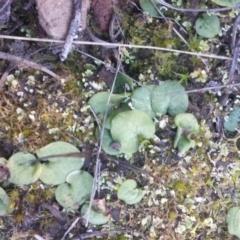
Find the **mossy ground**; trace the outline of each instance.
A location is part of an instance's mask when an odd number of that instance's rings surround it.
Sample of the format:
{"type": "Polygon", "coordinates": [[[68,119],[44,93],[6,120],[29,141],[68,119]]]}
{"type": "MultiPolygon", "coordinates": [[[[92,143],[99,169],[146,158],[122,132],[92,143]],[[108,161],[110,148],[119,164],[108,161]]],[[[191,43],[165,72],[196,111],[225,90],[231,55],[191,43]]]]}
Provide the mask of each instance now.
{"type": "MultiPolygon", "coordinates": [[[[222,128],[217,132],[218,120],[227,115],[232,104],[238,97],[238,90],[234,89],[226,107],[220,106],[217,95],[211,92],[190,94],[189,98],[195,107],[194,115],[198,118],[201,128],[200,134],[194,138],[198,146],[181,156],[172,146],[176,131],[172,118],[165,116],[157,119],[157,123],[167,118],[166,128],[162,129],[158,128],[156,132],[157,141],[152,141],[131,159],[131,164],[122,164],[122,160],[118,158],[119,164],[113,162],[111,157],[102,154],[101,184],[100,198],[105,198],[112,213],[112,221],[103,226],[93,227],[85,227],[82,218],[68,237],[84,234],[90,229],[94,232],[99,231],[109,233],[100,235],[102,239],[145,239],[188,240],[235,239],[228,234],[225,218],[228,209],[239,204],[240,189],[239,184],[239,148],[236,136],[232,136],[233,141],[225,136],[222,128]],[[146,194],[141,202],[133,206],[127,205],[117,199],[115,187],[122,178],[133,178],[138,182],[138,186],[145,190],[146,194]]],[[[84,58],[80,53],[72,52],[66,62],[61,63],[46,44],[32,44],[24,43],[25,49],[32,49],[32,52],[44,47],[42,54],[33,54],[31,59],[52,68],[63,80],[59,82],[43,73],[30,69],[20,69],[16,66],[10,73],[6,82],[6,86],[0,97],[0,115],[1,119],[0,132],[0,155],[8,159],[14,152],[21,151],[33,152],[43,146],[57,140],[70,142],[82,150],[90,150],[94,153],[96,149],[95,128],[95,120],[87,105],[88,99],[98,90],[92,86],[98,86],[100,90],[108,88],[98,75],[100,67],[88,58],[84,58]],[[95,66],[93,69],[89,63],[95,66]]],[[[0,185],[7,191],[15,210],[9,217],[0,217],[0,239],[34,239],[32,235],[37,234],[47,239],[60,239],[80,212],[68,213],[63,211],[54,198],[54,187],[44,185],[40,182],[27,186],[15,186],[3,181],[0,185]],[[40,205],[47,204],[52,205],[66,217],[66,222],[62,222],[48,210],[39,210],[40,205]]],[[[129,48],[122,63],[127,74],[141,84],[154,83],[169,79],[180,80],[178,73],[189,76],[184,84],[187,90],[202,88],[205,83],[198,82],[189,75],[197,69],[205,70],[212,79],[219,80],[228,71],[223,60],[208,60],[206,66],[198,57],[161,51],[129,48]]],[[[154,19],[146,15],[125,1],[123,7],[118,9],[122,16],[122,26],[125,36],[126,43],[166,47],[187,51],[191,50],[198,51],[202,46],[192,26],[187,30],[189,35],[185,37],[190,46],[186,46],[173,31],[174,25],[171,20],[154,19]]],[[[203,39],[208,46],[208,53],[221,54],[229,52],[225,42],[227,35],[211,40],[203,39]],[[217,44],[224,44],[223,48],[218,48],[217,44]]],[[[23,16],[19,6],[15,6],[14,11],[18,18],[24,20],[24,27],[31,30],[32,15],[23,16]]],[[[1,40],[1,51],[10,51],[8,47],[13,41],[1,40]]],[[[195,17],[182,13],[180,23],[186,21],[193,22],[195,17]]],[[[90,49],[85,48],[92,54],[96,53],[95,57],[101,57],[101,48],[90,49]]],[[[95,162],[94,155],[86,168],[89,172],[93,172],[95,162]]],[[[229,16],[221,19],[223,25],[232,23],[233,18],[229,16]]],[[[1,73],[3,74],[9,62],[1,61],[1,73]]],[[[175,18],[175,11],[169,11],[166,16],[175,18]]],[[[15,34],[22,34],[16,30],[15,34]]],[[[11,28],[11,24],[5,28],[11,28]]],[[[89,236],[88,239],[96,239],[89,236]]]]}

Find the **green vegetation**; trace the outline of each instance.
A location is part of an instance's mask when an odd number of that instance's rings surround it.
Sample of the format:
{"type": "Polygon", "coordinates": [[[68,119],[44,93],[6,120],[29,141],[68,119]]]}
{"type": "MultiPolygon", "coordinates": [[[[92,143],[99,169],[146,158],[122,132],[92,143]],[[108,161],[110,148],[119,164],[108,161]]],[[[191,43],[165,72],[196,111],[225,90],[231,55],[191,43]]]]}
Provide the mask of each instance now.
{"type": "MultiPolygon", "coordinates": [[[[121,29],[125,46],[114,49],[96,46],[92,47],[76,45],[65,62],[60,62],[54,52],[57,47],[43,43],[24,42],[24,56],[45,66],[60,76],[61,80],[57,81],[41,72],[16,66],[8,75],[0,100],[0,157],[0,182],[0,223],[1,229],[0,238],[33,240],[33,236],[38,235],[45,239],[61,239],[71,226],[72,228],[65,239],[83,238],[94,239],[160,239],[173,240],[220,239],[229,240],[239,235],[239,220],[240,190],[239,183],[240,165],[239,161],[240,139],[238,130],[239,120],[239,86],[228,87],[229,96],[221,89],[204,90],[213,82],[224,85],[228,80],[228,61],[232,56],[231,40],[233,20],[237,17],[238,10],[210,13],[181,12],[153,1],[165,17],[161,17],[150,0],[125,1],[119,6],[110,6],[118,16],[113,30],[121,29]],[[154,47],[152,49],[134,48],[132,44],[154,47]],[[204,54],[225,56],[225,58],[208,58],[204,54]],[[95,59],[78,52],[74,50],[80,50],[92,55],[95,59]],[[158,51],[157,47],[181,51],[158,51]],[[185,51],[194,52],[195,56],[187,55],[185,51]],[[119,62],[121,72],[115,72],[119,62]],[[116,73],[116,81],[113,87],[113,80],[116,73]],[[91,199],[91,192],[97,190],[91,199]],[[225,97],[226,105],[221,104],[225,97]]],[[[176,8],[204,9],[220,6],[230,6],[240,1],[174,1],[169,1],[176,8]]],[[[37,20],[35,12],[27,11],[28,19],[14,34],[40,36],[38,26],[31,23],[37,20]]],[[[15,54],[13,40],[1,39],[1,50],[15,54]]],[[[93,29],[99,38],[109,42],[108,32],[102,33],[96,25],[93,29]]],[[[23,12],[21,0],[12,9],[16,15],[23,12]]],[[[8,61],[2,61],[2,75],[8,67],[8,61]]],[[[91,10],[89,14],[90,22],[95,21],[91,10]]],[[[15,25],[13,21],[8,27],[3,26],[3,31],[15,25]]],[[[122,41],[119,35],[115,42],[122,41]]]]}
{"type": "Polygon", "coordinates": [[[127,204],[132,205],[138,203],[143,197],[145,193],[141,189],[135,188],[137,187],[137,183],[135,180],[129,179],[123,182],[119,188],[117,194],[118,198],[122,200],[127,204]]]}
{"type": "Polygon", "coordinates": [[[209,38],[213,38],[218,34],[220,33],[220,22],[218,16],[214,15],[209,15],[206,13],[204,13],[197,19],[195,24],[196,32],[202,37],[209,38]]]}

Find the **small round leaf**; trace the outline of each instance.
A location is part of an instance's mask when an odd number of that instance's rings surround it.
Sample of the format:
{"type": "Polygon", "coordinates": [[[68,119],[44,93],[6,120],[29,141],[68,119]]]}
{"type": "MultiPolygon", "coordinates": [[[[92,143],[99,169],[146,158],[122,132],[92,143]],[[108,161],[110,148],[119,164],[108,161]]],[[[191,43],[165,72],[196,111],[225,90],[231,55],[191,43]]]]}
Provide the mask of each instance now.
{"type": "MultiPolygon", "coordinates": [[[[96,114],[100,114],[100,117],[103,117],[107,107],[107,104],[110,94],[109,92],[101,92],[97,93],[91,97],[88,103],[96,114]]],[[[125,100],[129,94],[130,93],[125,93],[123,94],[112,94],[111,97],[109,104],[109,106],[110,108],[117,104],[118,104],[125,100]]]]}
{"type": "Polygon", "coordinates": [[[175,125],[178,127],[176,135],[174,141],[174,148],[178,147],[178,151],[182,153],[187,151],[191,148],[195,146],[195,141],[191,139],[191,135],[199,132],[199,126],[197,120],[193,114],[187,113],[181,113],[176,116],[174,120],[175,125]]]}
{"type": "Polygon", "coordinates": [[[113,108],[108,111],[107,120],[106,118],[105,128],[109,129],[111,128],[111,124],[112,120],[117,114],[122,112],[131,110],[127,103],[123,103],[122,105],[121,103],[121,106],[117,108],[113,108]]]}
{"type": "Polygon", "coordinates": [[[130,205],[135,204],[139,202],[140,202],[143,197],[145,193],[141,189],[135,188],[137,187],[137,183],[136,181],[132,179],[128,179],[123,182],[119,188],[117,194],[118,198],[122,200],[128,204],[130,205]]]}
{"type": "Polygon", "coordinates": [[[19,152],[13,155],[12,155],[8,161],[7,166],[10,172],[10,176],[9,181],[10,182],[17,185],[25,185],[33,183],[38,180],[39,177],[41,173],[42,169],[41,163],[34,160],[36,159],[34,155],[29,153],[19,152]]]}
{"type": "Polygon", "coordinates": [[[93,182],[93,178],[88,172],[80,170],[79,170],[71,172],[66,179],[67,183],[63,183],[58,186],[55,193],[56,198],[60,205],[62,205],[65,209],[72,210],[78,209],[80,205],[90,198],[90,195],[92,190],[93,182]]]}
{"type": "Polygon", "coordinates": [[[206,13],[204,13],[196,20],[195,25],[196,30],[199,36],[206,38],[214,38],[220,31],[220,22],[218,16],[214,15],[209,15],[206,13]]]}
{"type": "MultiPolygon", "coordinates": [[[[159,15],[158,11],[156,9],[152,3],[151,0],[140,0],[139,2],[141,7],[144,11],[149,13],[151,16],[155,17],[159,15]]],[[[153,0],[154,4],[158,7],[159,6],[160,8],[160,5],[157,0],[153,0]]]]}
{"type": "Polygon", "coordinates": [[[184,128],[184,130],[185,134],[194,133],[198,133],[199,131],[199,126],[198,122],[196,118],[193,114],[189,113],[182,113],[180,114],[179,114],[174,118],[174,122],[177,127],[184,128]]]}
{"type": "Polygon", "coordinates": [[[0,187],[0,216],[5,216],[10,214],[13,210],[13,209],[14,208],[10,207],[11,203],[9,198],[5,191],[0,187]]]}
{"type": "Polygon", "coordinates": [[[226,222],[227,220],[228,230],[229,234],[237,236],[239,239],[240,237],[240,207],[231,207],[227,213],[226,222]]]}
{"type": "MultiPolygon", "coordinates": [[[[107,223],[109,220],[111,215],[110,214],[108,209],[105,204],[102,204],[104,200],[94,200],[94,202],[92,208],[90,209],[88,221],[92,224],[99,225],[107,223]]],[[[85,214],[86,214],[89,206],[89,204],[84,204],[81,209],[81,215],[84,215],[83,218],[87,218],[85,214]]]]}
{"type": "Polygon", "coordinates": [[[213,2],[217,4],[218,5],[227,7],[231,7],[238,3],[240,3],[240,0],[210,0],[213,2]]]}
{"type": "MultiPolygon", "coordinates": [[[[117,155],[121,153],[118,149],[112,147],[111,144],[115,141],[112,138],[111,134],[109,129],[104,129],[104,133],[102,143],[103,150],[108,154],[111,155],[117,155]]],[[[97,127],[96,132],[97,138],[99,138],[100,132],[99,134],[99,130],[97,127]]]]}
{"type": "MultiPolygon", "coordinates": [[[[69,157],[61,156],[63,157],[58,157],[50,158],[42,164],[42,171],[40,177],[39,177],[41,181],[47,184],[57,185],[62,183],[65,182],[66,177],[71,171],[80,169],[82,167],[84,160],[84,158],[76,157],[69,157]]],[[[43,158],[49,156],[49,155],[60,154],[64,154],[80,152],[77,148],[69,143],[60,141],[56,142],[51,143],[36,151],[36,153],[39,158],[43,158]]]]}
{"type": "Polygon", "coordinates": [[[121,146],[119,150],[128,156],[131,155],[137,151],[139,146],[139,138],[141,138],[148,139],[153,137],[155,132],[155,126],[152,120],[149,116],[149,115],[141,111],[137,110],[133,110],[131,111],[127,111],[120,113],[112,120],[111,133],[112,139],[116,142],[120,143],[121,146]]]}
{"type": "Polygon", "coordinates": [[[177,81],[167,80],[168,81],[164,81],[161,85],[157,86],[153,89],[152,96],[152,103],[151,101],[152,108],[156,113],[158,115],[163,115],[167,113],[172,116],[176,116],[177,114],[182,113],[186,111],[188,106],[188,96],[185,92],[185,90],[183,86],[179,83],[177,81]]]}
{"type": "Polygon", "coordinates": [[[140,87],[135,89],[132,93],[131,100],[132,98],[132,105],[134,109],[140,110],[145,112],[152,118],[154,118],[156,114],[153,110],[152,108],[151,101],[152,92],[156,85],[145,85],[147,86],[140,87]]]}

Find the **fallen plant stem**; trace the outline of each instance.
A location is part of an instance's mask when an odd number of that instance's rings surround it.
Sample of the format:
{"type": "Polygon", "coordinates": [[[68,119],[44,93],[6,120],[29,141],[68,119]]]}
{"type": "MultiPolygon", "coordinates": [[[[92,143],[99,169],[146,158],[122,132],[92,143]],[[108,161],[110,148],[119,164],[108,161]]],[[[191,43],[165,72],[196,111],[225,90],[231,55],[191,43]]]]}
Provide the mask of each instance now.
{"type": "Polygon", "coordinates": [[[219,8],[207,9],[202,9],[186,8],[180,8],[172,5],[162,0],[157,0],[157,2],[168,8],[178,11],[187,12],[214,12],[225,11],[235,9],[240,7],[240,3],[238,3],[230,7],[219,8]]]}
{"type": "Polygon", "coordinates": [[[81,1],[77,0],[75,0],[73,1],[74,5],[74,16],[71,22],[67,36],[61,53],[60,56],[61,61],[67,60],[66,59],[67,57],[72,45],[74,39],[77,34],[78,29],[80,25],[81,13],[81,1]]]}
{"type": "MultiPolygon", "coordinates": [[[[80,237],[73,237],[72,240],[76,240],[87,239],[99,236],[110,235],[110,236],[114,234],[120,234],[125,233],[130,231],[133,232],[133,230],[123,229],[121,230],[117,230],[101,231],[96,231],[88,233],[80,234],[80,237]]],[[[145,237],[143,233],[135,232],[136,233],[140,236],[141,236],[141,239],[146,240],[147,238],[145,237]]]]}
{"type": "Polygon", "coordinates": [[[120,59],[119,60],[117,64],[117,70],[114,77],[108,100],[107,102],[105,111],[102,123],[102,127],[100,133],[99,141],[98,145],[98,149],[96,157],[96,163],[94,173],[94,177],[93,186],[89,203],[89,205],[88,209],[86,213],[86,227],[87,225],[89,220],[90,210],[91,210],[95,194],[96,194],[97,190],[98,189],[100,188],[99,184],[100,172],[100,164],[101,166],[100,160],[100,156],[102,149],[103,138],[105,125],[109,108],[111,98],[114,90],[117,77],[121,64],[120,59]]]}
{"type": "Polygon", "coordinates": [[[234,74],[236,70],[237,66],[238,57],[240,52],[240,41],[239,39],[234,49],[234,53],[233,58],[231,65],[230,72],[229,70],[228,84],[230,84],[233,80],[234,74]]]}
{"type": "Polygon", "coordinates": [[[232,40],[231,44],[232,54],[236,45],[236,39],[238,28],[240,21],[240,15],[238,15],[235,20],[233,25],[232,32],[232,40]]]}
{"type": "Polygon", "coordinates": [[[12,0],[7,0],[0,10],[0,14],[4,9],[12,0]]]}
{"type": "Polygon", "coordinates": [[[78,216],[67,230],[64,235],[61,239],[62,240],[64,240],[69,232],[73,229],[79,220],[80,219],[78,216]]]}
{"type": "Polygon", "coordinates": [[[87,158],[91,157],[91,154],[87,152],[71,152],[73,153],[62,154],[58,154],[50,155],[40,158],[33,159],[30,161],[45,161],[51,158],[64,157],[72,157],[87,158]]]}
{"type": "MultiPolygon", "coordinates": [[[[136,45],[132,44],[112,43],[102,43],[98,42],[82,41],[73,41],[74,44],[91,45],[102,46],[106,46],[106,45],[114,47],[136,48],[143,49],[150,49],[154,50],[167,51],[182,54],[186,54],[195,56],[199,56],[208,58],[212,58],[226,60],[232,60],[232,58],[224,56],[220,56],[212,54],[197,53],[197,52],[184,51],[175,49],[159,47],[151,46],[136,45]]],[[[39,38],[34,38],[22,37],[12,36],[0,35],[0,38],[7,39],[12,39],[26,41],[44,42],[55,43],[64,43],[64,41],[62,40],[47,39],[39,38]]]]}

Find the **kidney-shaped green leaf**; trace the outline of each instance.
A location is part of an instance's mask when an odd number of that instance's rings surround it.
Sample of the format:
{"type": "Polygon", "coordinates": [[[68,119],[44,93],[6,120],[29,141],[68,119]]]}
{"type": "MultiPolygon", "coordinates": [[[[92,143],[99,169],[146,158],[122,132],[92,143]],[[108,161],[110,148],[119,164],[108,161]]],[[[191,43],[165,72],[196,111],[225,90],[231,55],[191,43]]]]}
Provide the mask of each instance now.
{"type": "Polygon", "coordinates": [[[63,183],[58,186],[55,193],[56,198],[60,205],[61,205],[66,209],[71,210],[78,209],[80,205],[90,198],[90,195],[92,190],[93,182],[93,178],[88,172],[80,170],[77,170],[72,172],[68,175],[66,179],[66,183],[63,183]]]}
{"type": "MultiPolygon", "coordinates": [[[[106,109],[108,100],[110,95],[110,92],[100,92],[95,94],[90,98],[89,102],[88,102],[91,107],[95,113],[100,115],[100,117],[103,117],[104,114],[106,109]]],[[[117,104],[118,104],[124,101],[130,94],[131,93],[125,93],[123,94],[112,94],[111,97],[109,104],[109,106],[110,108],[117,104]]]]}
{"type": "Polygon", "coordinates": [[[176,137],[175,135],[174,144],[174,148],[178,147],[178,151],[182,153],[188,151],[190,148],[195,146],[195,141],[191,139],[191,135],[199,132],[199,126],[197,120],[193,114],[187,113],[181,113],[176,116],[174,120],[175,125],[178,127],[176,137]]]}
{"type": "Polygon", "coordinates": [[[35,157],[33,154],[21,152],[12,155],[8,161],[7,166],[10,172],[10,176],[9,181],[10,182],[17,185],[25,185],[30,184],[38,180],[39,177],[41,173],[42,169],[41,163],[34,161],[35,157]]]}
{"type": "Polygon", "coordinates": [[[236,4],[239,3],[240,3],[240,0],[210,0],[213,2],[217,4],[218,5],[227,7],[231,7],[236,4]]]}
{"type": "Polygon", "coordinates": [[[117,108],[113,108],[109,110],[106,121],[105,126],[105,128],[110,129],[111,127],[111,122],[112,120],[118,113],[131,110],[127,103],[123,103],[122,105],[121,103],[121,106],[117,108]]]}
{"type": "Polygon", "coordinates": [[[237,130],[239,122],[240,122],[240,107],[238,106],[234,106],[232,111],[228,117],[224,122],[224,126],[225,130],[232,132],[235,132],[237,130]]]}
{"type": "Polygon", "coordinates": [[[127,111],[120,113],[114,118],[112,119],[111,132],[112,139],[116,142],[120,143],[119,151],[129,156],[136,152],[138,150],[139,142],[139,138],[144,139],[148,139],[153,137],[155,132],[155,126],[152,120],[149,115],[141,111],[137,110],[133,110],[131,111],[127,111]]]}
{"type": "Polygon", "coordinates": [[[156,114],[153,110],[152,107],[151,102],[152,96],[152,92],[156,85],[147,85],[135,89],[132,93],[131,100],[132,98],[132,105],[134,109],[137,109],[145,112],[152,118],[154,118],[156,114]]]}
{"type": "Polygon", "coordinates": [[[132,179],[128,179],[123,182],[119,188],[117,194],[118,198],[124,201],[128,204],[130,205],[135,204],[139,202],[140,202],[143,197],[145,193],[140,189],[136,188],[137,186],[137,185],[136,181],[132,179]]]}
{"type": "Polygon", "coordinates": [[[10,200],[8,196],[4,190],[0,187],[0,216],[5,216],[9,214],[13,211],[13,208],[10,206],[11,204],[10,200]]]}
{"type": "Polygon", "coordinates": [[[227,220],[228,230],[229,234],[237,236],[239,239],[240,237],[240,207],[231,207],[227,213],[226,222],[227,220]]]}
{"type": "MultiPolygon", "coordinates": [[[[92,208],[90,210],[88,219],[89,223],[97,225],[99,225],[107,223],[111,216],[109,211],[105,204],[105,201],[103,200],[94,200],[92,208]]],[[[81,209],[81,215],[83,215],[83,218],[87,219],[87,216],[85,215],[87,212],[89,205],[90,204],[84,204],[81,209]]]]}
{"type": "MultiPolygon", "coordinates": [[[[158,11],[156,9],[152,3],[151,0],[140,0],[139,2],[141,7],[144,11],[149,13],[151,16],[155,16],[155,17],[159,15],[158,11]]],[[[157,0],[152,0],[157,7],[160,7],[160,5],[157,0]]]]}
{"type": "MultiPolygon", "coordinates": [[[[103,150],[108,154],[111,155],[117,155],[121,153],[118,149],[119,148],[113,147],[115,146],[109,129],[104,129],[104,131],[102,143],[103,150]]],[[[99,130],[97,127],[96,132],[97,140],[99,137],[99,130]]]]}
{"type": "MultiPolygon", "coordinates": [[[[65,182],[66,177],[71,171],[80,169],[82,167],[84,160],[84,158],[76,157],[67,157],[61,156],[63,157],[55,157],[47,159],[43,164],[42,162],[42,171],[40,176],[40,180],[47,184],[57,185],[62,183],[65,182]]],[[[69,143],[61,141],[57,141],[49,144],[40,149],[36,151],[36,153],[39,158],[43,158],[50,155],[59,154],[64,154],[80,152],[77,148],[69,143]]]]}
{"type": "Polygon", "coordinates": [[[152,108],[157,114],[158,115],[163,115],[167,113],[172,116],[176,116],[178,114],[186,111],[188,106],[188,96],[185,92],[185,90],[183,86],[179,83],[177,81],[167,80],[168,81],[164,81],[161,85],[157,86],[153,89],[152,96],[152,103],[151,101],[152,108]]]}
{"type": "Polygon", "coordinates": [[[210,15],[206,13],[204,13],[196,20],[195,25],[196,31],[201,37],[208,38],[214,38],[220,31],[220,22],[218,16],[214,15],[210,15]]]}

